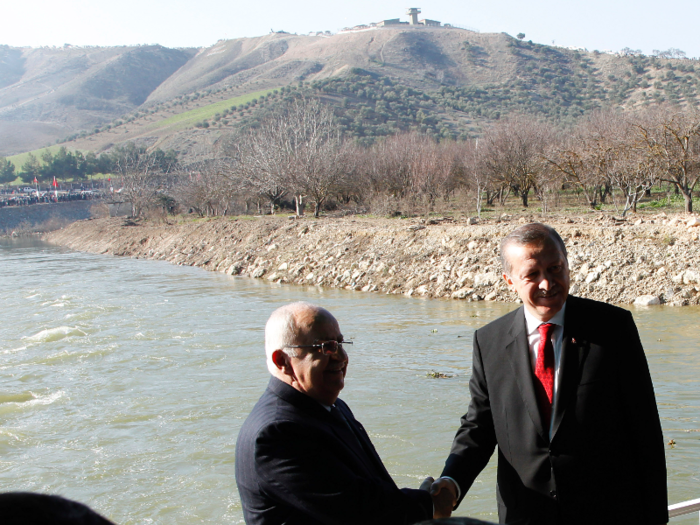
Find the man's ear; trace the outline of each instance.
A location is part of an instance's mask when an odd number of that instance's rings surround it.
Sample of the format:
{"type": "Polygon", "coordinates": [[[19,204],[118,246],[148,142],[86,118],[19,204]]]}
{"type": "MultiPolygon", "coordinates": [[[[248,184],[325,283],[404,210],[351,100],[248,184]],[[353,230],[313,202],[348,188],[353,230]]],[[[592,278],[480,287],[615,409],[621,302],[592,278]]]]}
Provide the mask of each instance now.
{"type": "Polygon", "coordinates": [[[512,279],[505,273],[503,273],[502,276],[505,281],[511,290],[512,291],[514,291],[512,279]]]}
{"type": "Polygon", "coordinates": [[[283,373],[287,375],[292,375],[292,369],[289,357],[283,350],[279,349],[272,352],[272,361],[276,368],[283,373]]]}

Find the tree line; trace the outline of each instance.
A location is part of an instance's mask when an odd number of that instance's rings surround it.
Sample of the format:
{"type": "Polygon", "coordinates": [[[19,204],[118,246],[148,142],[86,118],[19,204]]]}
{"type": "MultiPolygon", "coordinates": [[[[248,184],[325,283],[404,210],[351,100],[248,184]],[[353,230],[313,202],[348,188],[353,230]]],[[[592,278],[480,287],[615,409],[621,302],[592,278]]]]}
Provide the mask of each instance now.
{"type": "Polygon", "coordinates": [[[437,211],[456,203],[479,215],[485,206],[503,205],[509,198],[517,198],[522,207],[531,207],[533,198],[545,212],[558,204],[563,194],[571,195],[590,208],[614,204],[624,216],[654,187],[660,187],[683,201],[686,212],[693,211],[693,195],[700,178],[700,112],[675,106],[654,106],[636,111],[600,110],[565,128],[529,115],[515,114],[488,124],[479,137],[462,140],[441,139],[415,131],[392,134],[368,146],[343,135],[332,108],[317,98],[298,97],[288,100],[285,105],[262,119],[257,127],[223,135],[211,148],[193,152],[179,162],[175,153],[151,152],[131,144],[110,152],[110,168],[125,199],[131,203],[134,216],[155,211],[195,213],[204,217],[245,213],[273,213],[285,207],[300,215],[308,210],[317,217],[324,210],[346,210],[388,215],[437,211]]]}
{"type": "Polygon", "coordinates": [[[575,125],[564,128],[528,115],[513,115],[490,124],[479,138],[464,140],[440,140],[417,132],[397,133],[368,146],[343,139],[331,110],[317,99],[300,99],[290,102],[284,110],[267,117],[257,129],[225,137],[205,161],[188,165],[186,174],[180,173],[171,186],[171,196],[182,208],[204,215],[221,215],[234,212],[272,212],[286,205],[301,215],[309,204],[317,217],[323,208],[349,208],[382,214],[433,210],[460,197],[479,215],[483,207],[502,203],[514,196],[526,208],[534,197],[544,211],[552,207],[566,190],[593,209],[613,202],[624,216],[630,210],[635,211],[641,198],[657,185],[682,198],[686,212],[693,211],[693,194],[700,178],[700,112],[676,107],[654,107],[635,112],[601,110],[579,120],[575,125]]]}
{"type": "Polygon", "coordinates": [[[62,146],[54,153],[47,149],[38,157],[31,153],[18,171],[14,164],[5,158],[0,158],[0,184],[6,184],[15,181],[18,176],[25,184],[52,182],[55,177],[57,181],[82,180],[96,174],[122,173],[124,165],[134,165],[137,159],[147,159],[157,165],[159,169],[171,171],[177,163],[177,154],[172,150],[165,152],[159,149],[149,152],[142,146],[137,146],[133,143],[128,143],[123,146],[114,148],[108,153],[103,153],[98,156],[93,152],[83,153],[79,151],[71,151],[62,146]]]}

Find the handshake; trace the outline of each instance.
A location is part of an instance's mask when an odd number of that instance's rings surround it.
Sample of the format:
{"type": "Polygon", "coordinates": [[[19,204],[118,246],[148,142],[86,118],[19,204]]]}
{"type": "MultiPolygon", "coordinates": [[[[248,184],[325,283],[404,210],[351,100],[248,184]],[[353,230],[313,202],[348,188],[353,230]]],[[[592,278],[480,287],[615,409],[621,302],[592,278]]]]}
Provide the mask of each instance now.
{"type": "Polygon", "coordinates": [[[441,477],[436,480],[431,477],[427,477],[421,484],[419,489],[428,491],[432,497],[433,505],[433,519],[444,518],[450,517],[458,498],[458,488],[455,482],[449,478],[441,477]]]}

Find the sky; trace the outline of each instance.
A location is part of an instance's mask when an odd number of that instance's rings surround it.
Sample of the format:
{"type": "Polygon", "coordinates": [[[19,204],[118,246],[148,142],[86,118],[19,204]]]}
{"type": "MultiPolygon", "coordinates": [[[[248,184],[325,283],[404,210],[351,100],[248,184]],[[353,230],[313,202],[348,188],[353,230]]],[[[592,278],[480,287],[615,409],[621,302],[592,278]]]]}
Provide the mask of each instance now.
{"type": "Polygon", "coordinates": [[[650,54],[655,50],[680,49],[690,57],[700,57],[700,39],[697,34],[700,17],[700,0],[680,0],[669,4],[656,0],[501,0],[488,2],[471,0],[434,0],[410,4],[393,0],[195,0],[1,0],[0,5],[0,44],[18,47],[61,46],[65,44],[106,46],[144,44],[160,44],[167,47],[209,47],[219,40],[266,35],[272,30],[303,34],[313,31],[337,31],[341,28],[398,17],[407,22],[407,7],[422,8],[422,17],[477,30],[483,33],[504,32],[514,36],[522,32],[527,40],[547,45],[572,46],[601,51],[618,51],[627,47],[650,54]]]}

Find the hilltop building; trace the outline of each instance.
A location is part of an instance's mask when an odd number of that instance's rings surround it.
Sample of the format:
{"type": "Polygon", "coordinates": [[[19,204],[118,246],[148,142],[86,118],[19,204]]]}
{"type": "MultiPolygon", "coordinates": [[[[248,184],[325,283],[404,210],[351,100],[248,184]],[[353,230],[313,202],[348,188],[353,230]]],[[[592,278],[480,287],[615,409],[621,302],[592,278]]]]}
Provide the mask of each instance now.
{"type": "Polygon", "coordinates": [[[402,21],[398,18],[382,20],[382,21],[375,23],[371,23],[367,25],[363,24],[349,28],[344,28],[339,32],[353,32],[362,31],[386,27],[393,27],[405,25],[415,26],[438,27],[452,27],[449,23],[443,26],[440,21],[425,19],[418,19],[418,15],[422,12],[420,8],[409,8],[406,14],[408,14],[410,18],[409,22],[402,21]]]}
{"type": "Polygon", "coordinates": [[[409,25],[420,25],[437,27],[441,26],[441,22],[435,20],[425,19],[419,20],[418,16],[421,12],[421,8],[409,8],[407,13],[410,17],[409,25]]]}
{"type": "MultiPolygon", "coordinates": [[[[401,22],[399,18],[395,18],[397,19],[390,19],[381,21],[375,24],[369,24],[371,25],[375,25],[378,27],[392,26],[401,25],[408,25],[408,22],[401,22]]],[[[358,27],[360,26],[355,26],[358,27]]]]}

